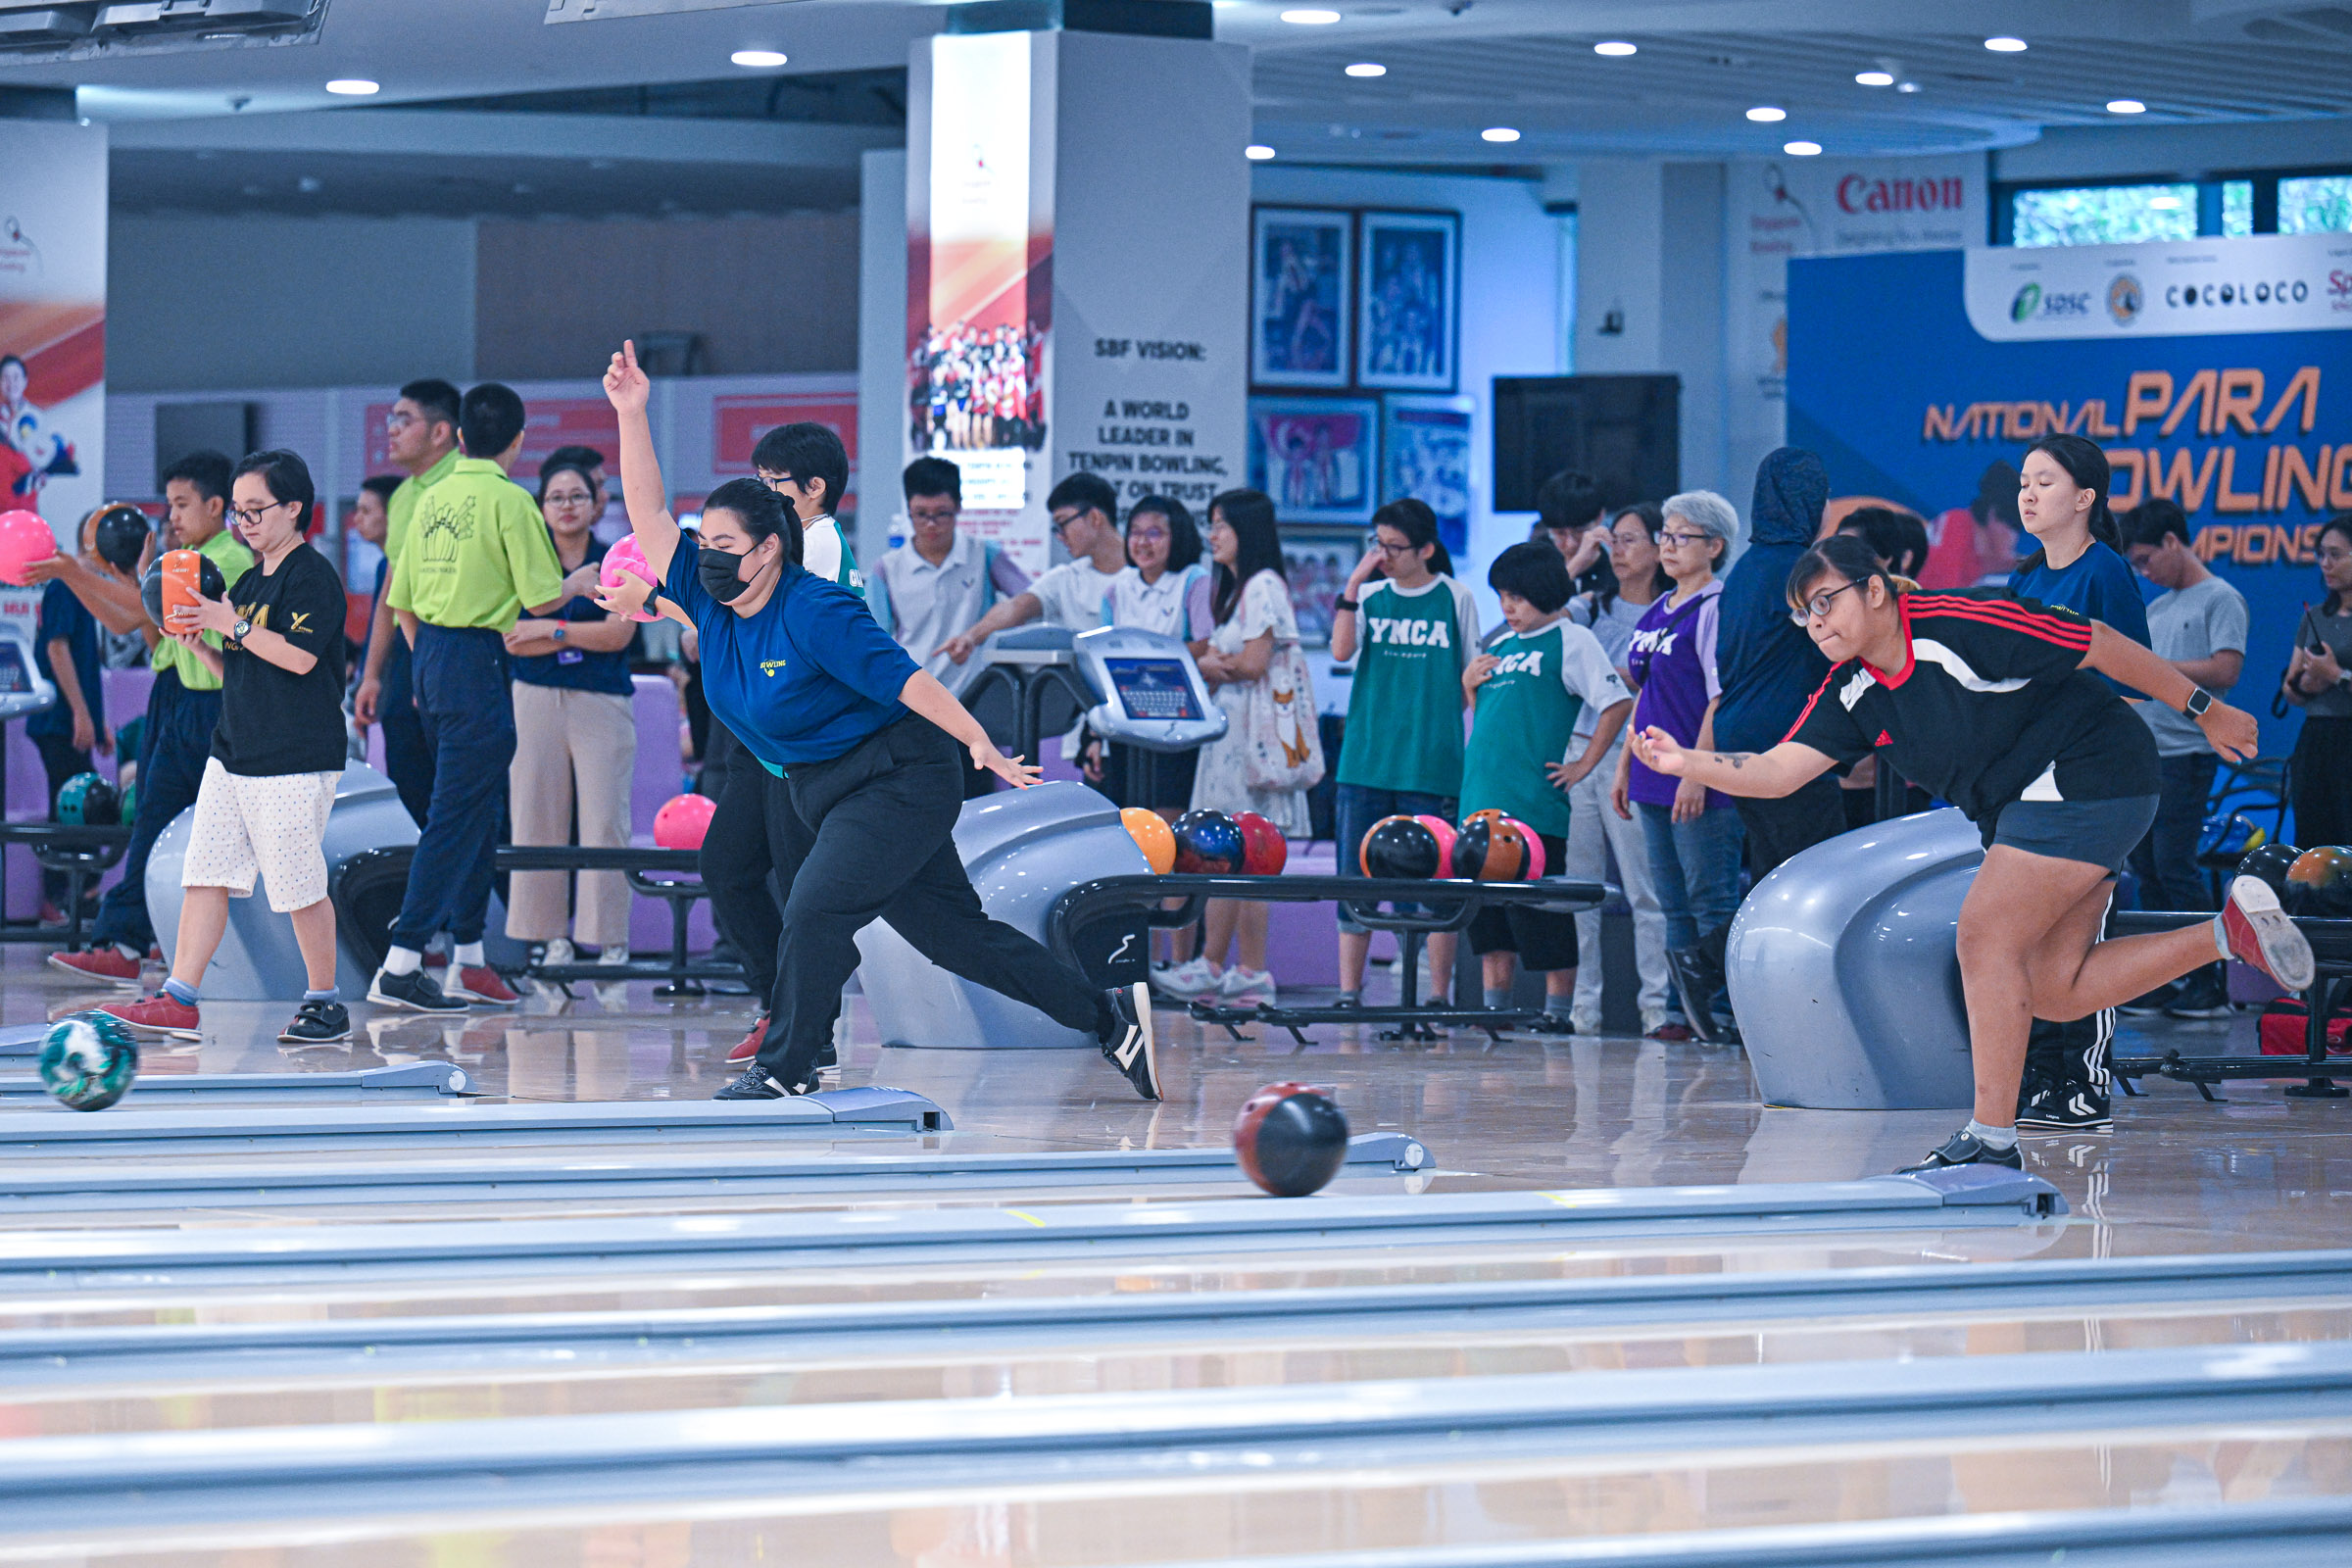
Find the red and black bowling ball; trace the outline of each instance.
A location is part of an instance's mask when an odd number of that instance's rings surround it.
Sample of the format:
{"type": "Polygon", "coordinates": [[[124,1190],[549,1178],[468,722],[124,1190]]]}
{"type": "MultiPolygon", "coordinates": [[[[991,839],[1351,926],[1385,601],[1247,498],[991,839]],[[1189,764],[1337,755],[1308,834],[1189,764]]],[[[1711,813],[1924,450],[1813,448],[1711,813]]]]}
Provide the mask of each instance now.
{"type": "Polygon", "coordinates": [[[2352,847],[2324,846],[2305,850],[2286,873],[2289,896],[2282,900],[2290,913],[2321,917],[2352,917],[2352,847]]]}
{"type": "Polygon", "coordinates": [[[1501,813],[1481,811],[1465,822],[1456,836],[1452,858],[1453,876],[1484,881],[1525,881],[1533,865],[1533,849],[1522,826],[1501,813]]]}
{"type": "Polygon", "coordinates": [[[1243,869],[1247,845],[1242,827],[1233,816],[1221,811],[1203,809],[1185,812],[1172,826],[1176,847],[1174,869],[1181,874],[1235,874],[1243,869]]]}
{"type": "Polygon", "coordinates": [[[1397,814],[1380,820],[1367,832],[1359,848],[1359,865],[1366,876],[1378,878],[1430,878],[1442,874],[1444,867],[1439,840],[1428,826],[1413,816],[1397,814]]]}
{"type": "Polygon", "coordinates": [[[1234,819],[1241,829],[1244,841],[1243,873],[1253,876],[1267,876],[1279,874],[1287,863],[1287,839],[1272,822],[1260,813],[1246,811],[1235,815],[1234,819]]]}
{"type": "Polygon", "coordinates": [[[1242,1106],[1235,1123],[1234,1146],[1240,1168],[1260,1190],[1277,1197],[1305,1197],[1323,1188],[1344,1165],[1349,1134],[1346,1118],[1332,1100],[1300,1083],[1285,1082],[1264,1086],[1242,1106]]]}
{"type": "Polygon", "coordinates": [[[2254,877],[2268,885],[2279,896],[2283,906],[2289,898],[2287,873],[2303,852],[2294,846],[2282,843],[2265,844],[2250,852],[2239,861],[2234,874],[2254,877]]]}

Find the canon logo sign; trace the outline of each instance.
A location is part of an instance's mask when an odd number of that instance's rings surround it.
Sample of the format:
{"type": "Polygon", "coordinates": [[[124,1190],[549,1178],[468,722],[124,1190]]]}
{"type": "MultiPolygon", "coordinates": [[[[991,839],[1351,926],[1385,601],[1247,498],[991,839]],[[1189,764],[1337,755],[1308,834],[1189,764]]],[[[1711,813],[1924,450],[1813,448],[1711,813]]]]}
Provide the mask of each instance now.
{"type": "Polygon", "coordinates": [[[1958,175],[1925,178],[1877,178],[1859,173],[1848,173],[1838,182],[1835,196],[1841,211],[1850,214],[1957,212],[1965,205],[1965,179],[1958,175]]]}

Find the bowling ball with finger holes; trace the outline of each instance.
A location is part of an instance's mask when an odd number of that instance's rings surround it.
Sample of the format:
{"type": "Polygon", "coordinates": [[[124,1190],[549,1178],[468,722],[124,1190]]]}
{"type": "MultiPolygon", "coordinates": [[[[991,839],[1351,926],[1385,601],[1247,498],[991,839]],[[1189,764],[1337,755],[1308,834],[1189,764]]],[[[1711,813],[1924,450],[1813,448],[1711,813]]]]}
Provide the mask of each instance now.
{"type": "Polygon", "coordinates": [[[59,822],[79,826],[114,826],[121,820],[121,807],[115,788],[101,775],[93,771],[84,771],[70,778],[61,786],[58,794],[56,815],[59,822]]]}
{"type": "Polygon", "coordinates": [[[131,1087],[138,1071],[138,1052],[131,1034],[120,1021],[99,1011],[73,1012],[51,1025],[46,1034],[37,1069],[46,1090],[65,1106],[81,1111],[97,1111],[117,1103],[131,1087]]]}
{"type": "Polygon", "coordinates": [[[1345,1164],[1349,1135],[1347,1119],[1332,1100],[1300,1083],[1284,1082],[1265,1086],[1243,1104],[1235,1122],[1234,1145],[1238,1164],[1250,1181],[1271,1196],[1291,1198],[1309,1196],[1327,1185],[1345,1164]]]}
{"type": "Polygon", "coordinates": [[[1242,870],[1247,846],[1241,826],[1231,815],[1221,811],[1201,809],[1187,812],[1178,818],[1172,829],[1175,846],[1175,871],[1185,874],[1236,874],[1242,870]]]}
{"type": "Polygon", "coordinates": [[[135,571],[152,526],[146,514],[133,506],[119,502],[102,505],[94,514],[93,545],[99,557],[118,569],[127,573],[135,571]]]}
{"type": "Polygon", "coordinates": [[[1419,814],[1413,818],[1428,828],[1439,843],[1439,868],[1434,874],[1441,877],[1449,875],[1456,831],[1453,825],[1441,816],[1433,814],[1419,814]]]}
{"type": "Polygon", "coordinates": [[[715,809],[715,802],[709,797],[698,794],[682,794],[664,803],[657,811],[653,828],[655,842],[659,848],[676,850],[701,850],[715,809]]]}
{"type": "Polygon", "coordinates": [[[190,588],[207,600],[219,600],[225,596],[226,584],[220,568],[212,559],[192,550],[172,550],[158,557],[140,582],[141,598],[147,615],[160,628],[167,628],[166,612],[173,605],[194,603],[190,588]]]}
{"type": "MultiPolygon", "coordinates": [[[[632,533],[611,546],[602,561],[599,573],[600,584],[609,591],[619,585],[624,575],[632,576],[659,589],[662,584],[632,533]]],[[[639,623],[649,623],[662,617],[656,612],[643,611],[629,612],[628,618],[639,623]]]]}
{"type": "Polygon", "coordinates": [[[1538,880],[1544,874],[1545,858],[1541,836],[1532,826],[1517,818],[1506,818],[1521,834],[1528,848],[1529,863],[1524,875],[1524,880],[1538,880]]]}
{"type": "Polygon", "coordinates": [[[1367,877],[1424,879],[1442,875],[1443,869],[1439,840],[1427,825],[1413,816],[1400,814],[1384,818],[1369,828],[1359,848],[1359,866],[1367,877]]]}
{"type": "Polygon", "coordinates": [[[2328,918],[2352,917],[2352,847],[2323,846],[2305,850],[2286,873],[2291,897],[2283,901],[2291,914],[2328,918]]]}
{"type": "Polygon", "coordinates": [[[33,563],[51,560],[59,554],[56,537],[49,525],[38,514],[29,511],[16,510],[0,514],[0,581],[19,587],[29,586],[28,569],[33,563]]]}
{"type": "Polygon", "coordinates": [[[2263,882],[2278,895],[2283,906],[2288,898],[2287,872],[2303,853],[2297,846],[2280,842],[2264,845],[2247,854],[2238,863],[2233,874],[2254,877],[2263,882]]]}
{"type": "Polygon", "coordinates": [[[1166,875],[1174,869],[1177,856],[1176,840],[1168,823],[1154,811],[1138,806],[1121,808],[1121,822],[1143,856],[1153,874],[1166,875]]]}
{"type": "Polygon", "coordinates": [[[1280,829],[1260,813],[1245,811],[1234,817],[1243,832],[1245,848],[1243,873],[1251,876],[1268,876],[1280,874],[1287,863],[1287,841],[1280,829]]]}
{"type": "Polygon", "coordinates": [[[1452,862],[1453,876],[1483,881],[1525,881],[1533,862],[1529,839],[1521,826],[1500,813],[1480,812],[1464,823],[1455,841],[1452,862]]]}

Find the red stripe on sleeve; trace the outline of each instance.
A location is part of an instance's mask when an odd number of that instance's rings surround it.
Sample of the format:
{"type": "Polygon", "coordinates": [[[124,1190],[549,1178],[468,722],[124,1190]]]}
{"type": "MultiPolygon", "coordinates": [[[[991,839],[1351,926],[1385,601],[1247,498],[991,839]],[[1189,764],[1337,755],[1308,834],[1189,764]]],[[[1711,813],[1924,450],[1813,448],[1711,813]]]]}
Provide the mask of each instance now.
{"type": "Polygon", "coordinates": [[[1953,601],[1942,604],[1920,605],[1914,614],[1968,619],[2078,651],[2087,651],[2092,637],[2089,623],[2023,611],[2014,606],[1977,601],[1953,601]]]}
{"type": "Polygon", "coordinates": [[[1820,699],[1829,689],[1843,665],[1833,666],[1829,674],[1808,700],[1795,722],[1784,738],[1784,743],[1793,741],[1806,722],[1820,699]]]}

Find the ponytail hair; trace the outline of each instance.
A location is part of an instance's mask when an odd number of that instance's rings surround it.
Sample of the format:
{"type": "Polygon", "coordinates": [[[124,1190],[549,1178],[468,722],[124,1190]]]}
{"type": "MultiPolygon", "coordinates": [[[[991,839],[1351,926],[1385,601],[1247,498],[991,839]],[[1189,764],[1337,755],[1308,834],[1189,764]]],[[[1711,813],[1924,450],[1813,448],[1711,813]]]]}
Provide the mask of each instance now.
{"type": "Polygon", "coordinates": [[[1877,578],[1885,582],[1890,599],[1917,592],[1920,584],[1886,567],[1865,536],[1855,533],[1838,533],[1819,540],[1796,561],[1787,580],[1784,594],[1791,610],[1802,609],[1815,585],[1833,573],[1855,585],[1877,578]]]}
{"type": "Polygon", "coordinates": [[[1428,504],[1416,498],[1407,497],[1387,503],[1374,513],[1371,520],[1373,528],[1390,527],[1402,534],[1411,548],[1435,547],[1428,563],[1432,572],[1450,576],[1454,569],[1449,554],[1439,537],[1437,516],[1428,504]]]}
{"type": "MultiPolygon", "coordinates": [[[[2111,464],[2098,444],[2081,435],[2061,433],[2047,436],[2028,448],[2028,453],[2044,452],[2060,465],[2079,487],[2093,490],[2094,498],[2087,520],[2090,537],[2121,554],[2124,548],[2121,531],[2108,507],[2112,481],[2111,464]]],[[[2046,550],[2036,552],[2036,559],[2046,557],[2046,550]]]]}

